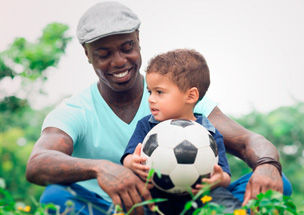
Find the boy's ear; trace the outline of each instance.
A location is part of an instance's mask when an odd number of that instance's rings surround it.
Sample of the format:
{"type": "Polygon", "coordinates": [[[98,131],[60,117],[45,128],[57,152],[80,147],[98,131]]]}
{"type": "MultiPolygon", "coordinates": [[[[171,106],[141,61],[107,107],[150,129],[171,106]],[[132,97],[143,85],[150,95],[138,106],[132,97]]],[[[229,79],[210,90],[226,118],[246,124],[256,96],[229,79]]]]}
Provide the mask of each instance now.
{"type": "Polygon", "coordinates": [[[195,87],[190,88],[187,92],[187,103],[196,103],[198,101],[199,95],[198,89],[195,87]]]}

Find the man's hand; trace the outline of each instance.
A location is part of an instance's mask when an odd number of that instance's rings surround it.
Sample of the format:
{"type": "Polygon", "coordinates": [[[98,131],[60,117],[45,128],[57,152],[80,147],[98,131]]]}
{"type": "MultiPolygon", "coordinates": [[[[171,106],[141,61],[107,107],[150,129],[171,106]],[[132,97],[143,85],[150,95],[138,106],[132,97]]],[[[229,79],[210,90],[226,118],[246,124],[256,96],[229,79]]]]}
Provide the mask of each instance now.
{"type": "Polygon", "coordinates": [[[262,192],[263,193],[271,189],[272,190],[277,191],[283,193],[283,183],[282,178],[277,168],[272,165],[268,164],[265,164],[258,166],[253,173],[246,187],[246,189],[244,197],[243,206],[247,204],[250,199],[255,199],[258,194],[262,192]]]}
{"type": "MultiPolygon", "coordinates": [[[[250,131],[246,129],[223,113],[221,111],[218,107],[215,107],[208,117],[208,118],[215,126],[224,137],[224,142],[227,152],[240,158],[248,164],[248,166],[253,167],[256,163],[259,158],[265,157],[269,157],[279,161],[279,155],[278,151],[273,144],[264,137],[260,135],[250,131]]],[[[243,205],[247,204],[250,199],[256,198],[257,194],[261,192],[265,192],[270,189],[281,192],[283,191],[283,183],[282,178],[277,168],[270,164],[264,164],[257,167],[251,177],[247,184],[244,199],[243,205]]]]}
{"type": "MultiPolygon", "coordinates": [[[[135,204],[152,198],[149,192],[145,187],[145,183],[130,170],[122,166],[106,160],[86,159],[71,157],[73,150],[73,142],[72,138],[60,129],[50,127],[45,129],[35,145],[28,162],[26,176],[29,181],[41,185],[46,185],[50,183],[55,184],[68,184],[80,181],[88,180],[96,178],[100,187],[112,198],[114,205],[118,204],[122,207],[122,201],[128,210],[135,204]]],[[[143,207],[137,209],[137,214],[143,214],[143,207]]],[[[151,209],[154,205],[150,205],[151,209]]]]}
{"type": "MultiPolygon", "coordinates": [[[[135,204],[142,202],[142,200],[148,200],[152,199],[149,190],[145,187],[145,183],[130,170],[122,166],[115,164],[111,162],[103,163],[103,169],[98,173],[97,178],[100,187],[110,196],[112,200],[114,205],[120,205],[122,208],[122,202],[128,212],[131,207],[135,204]]],[[[134,210],[136,210],[136,214],[144,214],[143,207],[138,207],[134,210]]],[[[149,205],[150,209],[152,209],[153,205],[149,205]]]]}

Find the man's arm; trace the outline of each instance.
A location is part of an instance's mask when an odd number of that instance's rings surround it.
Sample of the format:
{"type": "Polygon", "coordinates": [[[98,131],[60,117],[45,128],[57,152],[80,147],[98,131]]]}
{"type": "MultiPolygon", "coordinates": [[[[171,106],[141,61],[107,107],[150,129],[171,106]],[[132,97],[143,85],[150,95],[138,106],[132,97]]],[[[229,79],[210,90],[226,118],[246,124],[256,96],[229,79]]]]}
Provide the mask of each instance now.
{"type": "MultiPolygon", "coordinates": [[[[69,184],[75,182],[96,178],[100,186],[112,199],[114,205],[119,204],[123,201],[128,211],[134,204],[142,201],[140,195],[142,195],[145,200],[151,199],[150,193],[145,190],[145,183],[143,182],[128,169],[106,160],[83,159],[79,158],[74,158],[70,156],[73,151],[73,141],[69,135],[57,128],[47,128],[42,132],[41,136],[35,145],[32,152],[27,165],[26,176],[29,182],[41,185],[54,184],[69,184]]],[[[143,213],[142,207],[137,212],[142,215],[143,213]]]]}
{"type": "MultiPolygon", "coordinates": [[[[208,118],[214,125],[224,137],[224,142],[227,152],[236,156],[240,158],[248,164],[252,169],[260,157],[269,157],[279,161],[279,154],[277,150],[274,145],[261,135],[257,134],[246,129],[223,113],[221,111],[218,107],[215,107],[213,111],[210,114],[208,118]]],[[[278,191],[283,192],[283,185],[282,178],[279,171],[274,165],[268,164],[264,164],[258,166],[255,170],[247,185],[243,204],[245,204],[251,199],[257,197],[255,196],[261,192],[265,192],[270,189],[278,191]]]]}

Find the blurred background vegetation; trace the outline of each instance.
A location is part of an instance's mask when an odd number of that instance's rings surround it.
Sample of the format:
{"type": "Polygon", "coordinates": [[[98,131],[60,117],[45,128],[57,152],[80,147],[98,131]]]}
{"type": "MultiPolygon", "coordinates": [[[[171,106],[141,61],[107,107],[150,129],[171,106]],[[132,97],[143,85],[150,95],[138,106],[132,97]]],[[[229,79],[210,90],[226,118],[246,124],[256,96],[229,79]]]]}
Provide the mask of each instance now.
{"type": "MultiPolygon", "coordinates": [[[[42,35],[35,43],[30,43],[23,38],[16,38],[7,50],[0,53],[0,84],[7,79],[20,82],[20,88],[16,91],[10,94],[5,91],[0,91],[0,186],[6,186],[6,188],[13,196],[16,201],[24,202],[27,205],[34,207],[33,198],[38,200],[44,188],[28,183],[25,178],[25,174],[26,164],[34,144],[39,137],[41,125],[45,116],[54,107],[49,107],[42,110],[35,110],[31,108],[30,101],[35,95],[43,93],[43,85],[47,79],[47,69],[50,67],[56,67],[61,57],[64,53],[67,45],[71,38],[66,35],[69,26],[58,23],[51,23],[43,30],[42,35]]],[[[274,144],[278,149],[280,153],[283,171],[292,184],[293,190],[292,198],[299,209],[304,210],[303,194],[304,190],[303,178],[304,166],[304,102],[295,102],[295,105],[288,107],[281,107],[268,113],[261,113],[254,111],[247,115],[240,117],[234,119],[247,128],[264,136],[274,144]]],[[[251,171],[244,162],[234,157],[229,156],[229,160],[232,172],[232,179],[234,180],[242,175],[251,171]]]]}

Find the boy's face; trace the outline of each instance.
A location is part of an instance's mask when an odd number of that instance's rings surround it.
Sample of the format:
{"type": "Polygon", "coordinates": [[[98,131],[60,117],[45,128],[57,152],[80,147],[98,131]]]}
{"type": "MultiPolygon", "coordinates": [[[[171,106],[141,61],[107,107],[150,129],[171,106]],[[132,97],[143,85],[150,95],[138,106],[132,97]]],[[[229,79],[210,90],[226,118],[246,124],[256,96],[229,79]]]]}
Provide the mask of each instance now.
{"type": "Polygon", "coordinates": [[[153,72],[146,75],[147,88],[150,94],[148,101],[149,101],[150,110],[152,114],[157,121],[163,121],[169,119],[189,119],[193,120],[193,115],[192,108],[187,103],[187,93],[181,92],[179,88],[169,79],[168,75],[163,75],[153,72]]]}

